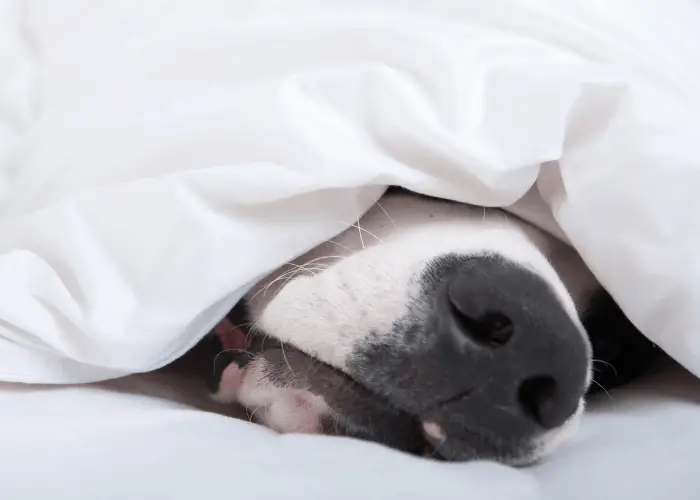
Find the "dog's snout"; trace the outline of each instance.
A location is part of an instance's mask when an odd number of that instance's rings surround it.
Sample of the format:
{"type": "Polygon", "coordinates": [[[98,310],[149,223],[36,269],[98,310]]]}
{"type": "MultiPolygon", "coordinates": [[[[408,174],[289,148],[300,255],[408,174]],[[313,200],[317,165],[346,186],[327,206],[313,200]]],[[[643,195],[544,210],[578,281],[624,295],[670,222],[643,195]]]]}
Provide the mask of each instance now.
{"type": "Polygon", "coordinates": [[[429,416],[444,428],[447,436],[460,434],[460,429],[481,429],[514,441],[527,440],[545,431],[563,425],[578,409],[587,384],[590,361],[590,351],[580,328],[547,283],[526,269],[499,258],[474,258],[447,277],[441,305],[434,310],[438,342],[447,342],[440,347],[444,361],[446,349],[454,352],[448,378],[453,381],[451,394],[443,394],[435,414],[429,416]],[[456,398],[452,394],[467,395],[456,398]]]}
{"type": "Polygon", "coordinates": [[[579,414],[589,377],[591,361],[590,348],[573,306],[540,275],[500,255],[444,258],[432,264],[423,277],[425,302],[395,326],[404,342],[390,343],[379,338],[359,344],[348,363],[349,375],[423,423],[423,434],[440,455],[449,460],[513,456],[526,456],[546,432],[565,426],[574,415],[579,414]]]}

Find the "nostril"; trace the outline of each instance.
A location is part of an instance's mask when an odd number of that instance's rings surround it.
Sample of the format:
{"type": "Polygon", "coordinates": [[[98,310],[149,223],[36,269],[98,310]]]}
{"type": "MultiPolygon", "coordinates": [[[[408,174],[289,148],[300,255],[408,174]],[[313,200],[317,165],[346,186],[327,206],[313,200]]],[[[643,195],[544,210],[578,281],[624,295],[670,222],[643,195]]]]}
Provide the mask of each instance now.
{"type": "Polygon", "coordinates": [[[489,312],[476,316],[471,316],[461,311],[459,306],[450,300],[451,313],[456,320],[460,325],[463,333],[479,344],[493,348],[501,347],[508,343],[513,336],[514,332],[514,326],[510,318],[503,314],[496,312],[489,312]]]}
{"type": "Polygon", "coordinates": [[[558,385],[555,379],[550,376],[539,376],[526,379],[521,385],[518,394],[520,404],[524,412],[531,418],[543,426],[548,429],[554,428],[562,424],[568,416],[567,414],[562,418],[556,408],[556,400],[558,385]]]}
{"type": "Polygon", "coordinates": [[[478,319],[485,331],[487,332],[492,343],[499,346],[504,345],[510,340],[514,332],[514,327],[512,321],[507,316],[497,313],[488,313],[478,319]]]}

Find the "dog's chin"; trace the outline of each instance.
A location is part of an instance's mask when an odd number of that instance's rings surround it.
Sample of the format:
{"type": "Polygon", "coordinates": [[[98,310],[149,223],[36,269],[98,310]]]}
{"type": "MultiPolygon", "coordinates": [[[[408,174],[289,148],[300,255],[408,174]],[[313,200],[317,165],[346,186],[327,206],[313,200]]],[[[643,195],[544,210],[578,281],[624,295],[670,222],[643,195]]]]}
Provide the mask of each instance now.
{"type": "Polygon", "coordinates": [[[516,467],[525,467],[538,462],[542,457],[536,454],[534,443],[524,443],[506,446],[494,440],[485,439],[476,432],[470,440],[454,439],[446,441],[439,441],[429,437],[426,447],[426,456],[442,461],[455,462],[488,461],[494,461],[516,467]],[[482,447],[490,448],[487,453],[472,445],[472,440],[479,440],[482,447]]]}
{"type": "Polygon", "coordinates": [[[583,409],[583,404],[580,410],[562,427],[545,432],[534,438],[514,443],[508,443],[486,433],[463,431],[462,438],[455,438],[447,439],[443,436],[435,435],[435,431],[424,432],[426,443],[424,449],[424,456],[443,461],[458,462],[477,461],[481,460],[496,461],[505,465],[516,467],[525,467],[534,465],[547,459],[564,444],[572,439],[577,430],[583,409]]]}
{"type": "Polygon", "coordinates": [[[237,394],[238,400],[247,407],[258,408],[254,413],[256,420],[280,432],[304,432],[346,436],[379,443],[410,454],[447,462],[462,462],[478,460],[490,460],[514,466],[527,466],[547,457],[574,434],[583,411],[583,402],[562,426],[518,439],[512,439],[488,429],[472,428],[464,419],[454,416],[439,423],[431,418],[425,408],[412,407],[399,394],[387,389],[380,395],[358,379],[353,379],[346,373],[314,360],[290,346],[276,348],[270,347],[276,342],[271,334],[258,338],[269,346],[245,366],[246,374],[242,377],[237,394]]]}
{"type": "Polygon", "coordinates": [[[434,421],[414,416],[416,421],[421,421],[420,430],[424,441],[423,452],[424,456],[444,461],[461,462],[485,460],[494,461],[514,467],[527,467],[546,460],[576,435],[585,409],[585,401],[582,397],[575,412],[560,426],[549,430],[545,430],[530,437],[517,440],[509,440],[486,429],[471,429],[461,426],[451,430],[434,421]]]}
{"type": "Polygon", "coordinates": [[[433,460],[449,462],[492,461],[515,467],[527,467],[547,459],[575,436],[585,409],[585,400],[582,398],[576,410],[567,421],[557,428],[542,431],[531,437],[518,440],[509,440],[486,429],[472,429],[462,426],[451,432],[435,422],[413,413],[391,395],[391,391],[378,395],[355,378],[354,385],[362,387],[386,408],[403,416],[390,423],[393,435],[392,440],[387,441],[388,436],[382,430],[382,426],[356,427],[354,437],[387,444],[396,449],[433,460]]]}

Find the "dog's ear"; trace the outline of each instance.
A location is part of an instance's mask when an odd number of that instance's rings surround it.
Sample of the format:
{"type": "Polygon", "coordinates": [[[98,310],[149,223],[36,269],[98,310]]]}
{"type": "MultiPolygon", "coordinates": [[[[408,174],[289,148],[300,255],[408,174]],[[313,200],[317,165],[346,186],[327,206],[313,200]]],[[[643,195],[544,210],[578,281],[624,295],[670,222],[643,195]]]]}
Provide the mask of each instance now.
{"type": "Polygon", "coordinates": [[[633,325],[607,291],[601,288],[592,295],[582,316],[582,322],[589,336],[593,350],[593,377],[594,381],[589,390],[589,394],[604,390],[609,390],[629,382],[650,372],[665,355],[659,347],[648,339],[633,325]]]}

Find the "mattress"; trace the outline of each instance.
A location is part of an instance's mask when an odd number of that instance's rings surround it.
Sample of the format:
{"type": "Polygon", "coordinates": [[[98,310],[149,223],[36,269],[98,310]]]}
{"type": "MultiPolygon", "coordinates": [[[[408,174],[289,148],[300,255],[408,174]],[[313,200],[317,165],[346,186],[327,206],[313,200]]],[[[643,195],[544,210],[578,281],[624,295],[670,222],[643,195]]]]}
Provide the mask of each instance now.
{"type": "Polygon", "coordinates": [[[393,499],[515,499],[589,500],[593,498],[649,500],[664,498],[696,500],[700,491],[700,477],[696,458],[700,434],[700,382],[676,367],[593,401],[578,437],[548,460],[528,469],[515,469],[492,463],[446,464],[413,457],[374,444],[343,438],[302,435],[276,435],[264,427],[221,413],[204,397],[193,397],[201,392],[192,381],[163,374],[142,375],[90,386],[57,387],[4,384],[0,388],[2,443],[0,450],[0,499],[46,499],[96,500],[224,498],[324,500],[370,498],[393,499]]]}

